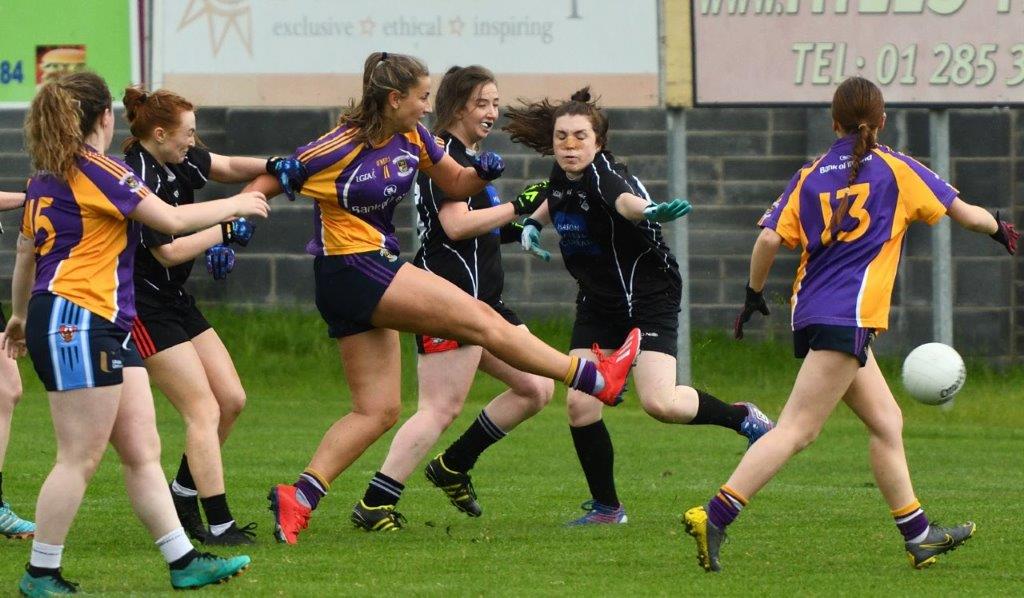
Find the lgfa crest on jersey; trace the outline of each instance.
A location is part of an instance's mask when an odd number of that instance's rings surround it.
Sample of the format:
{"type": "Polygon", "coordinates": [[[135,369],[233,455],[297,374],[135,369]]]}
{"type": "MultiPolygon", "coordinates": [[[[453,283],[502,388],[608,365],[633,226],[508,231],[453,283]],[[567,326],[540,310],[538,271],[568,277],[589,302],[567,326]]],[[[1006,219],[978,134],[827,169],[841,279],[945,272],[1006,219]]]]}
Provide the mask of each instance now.
{"type": "Polygon", "coordinates": [[[126,172],[119,180],[119,184],[127,187],[132,192],[136,192],[142,187],[142,183],[134,173],[130,172],[126,172]]]}
{"type": "Polygon", "coordinates": [[[418,164],[418,160],[413,160],[409,155],[400,155],[392,159],[392,163],[395,165],[397,174],[403,178],[412,174],[418,164]]]}

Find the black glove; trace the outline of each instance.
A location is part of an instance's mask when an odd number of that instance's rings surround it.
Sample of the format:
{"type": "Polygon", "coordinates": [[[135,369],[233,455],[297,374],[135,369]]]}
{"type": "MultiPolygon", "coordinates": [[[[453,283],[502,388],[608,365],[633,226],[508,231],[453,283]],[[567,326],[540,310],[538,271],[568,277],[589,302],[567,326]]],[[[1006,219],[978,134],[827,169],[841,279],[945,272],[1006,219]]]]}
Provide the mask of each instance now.
{"type": "Polygon", "coordinates": [[[547,179],[539,182],[533,183],[523,188],[517,196],[512,202],[514,209],[516,215],[528,215],[533,213],[537,208],[541,204],[546,200],[546,195],[545,191],[550,183],[547,179]]]}
{"type": "Polygon", "coordinates": [[[996,211],[995,217],[998,227],[997,231],[989,236],[1005,247],[1009,254],[1013,255],[1016,251],[1017,242],[1019,235],[1015,228],[1014,224],[1000,219],[1000,212],[996,211]]]}
{"type": "Polygon", "coordinates": [[[499,229],[500,241],[501,244],[514,243],[518,243],[520,242],[524,226],[522,222],[515,220],[503,226],[499,229]]]}
{"type": "Polygon", "coordinates": [[[734,323],[734,338],[739,339],[743,339],[743,325],[749,321],[752,314],[756,311],[768,316],[770,312],[763,295],[763,291],[754,291],[748,284],[745,289],[746,295],[744,306],[740,313],[737,316],[734,323]]]}

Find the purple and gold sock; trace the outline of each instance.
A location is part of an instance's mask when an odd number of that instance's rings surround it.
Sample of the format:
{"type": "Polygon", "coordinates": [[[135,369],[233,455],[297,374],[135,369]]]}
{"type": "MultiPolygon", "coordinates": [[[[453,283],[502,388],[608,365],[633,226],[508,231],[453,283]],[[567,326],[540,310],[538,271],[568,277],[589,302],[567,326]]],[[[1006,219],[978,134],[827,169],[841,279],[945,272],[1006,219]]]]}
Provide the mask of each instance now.
{"type": "Polygon", "coordinates": [[[315,510],[319,502],[326,494],[329,489],[329,485],[321,475],[310,469],[306,469],[299,477],[297,481],[293,484],[297,490],[297,497],[300,502],[306,504],[311,510],[315,510]]]}
{"type": "Polygon", "coordinates": [[[919,501],[915,499],[912,503],[902,508],[891,511],[897,527],[903,536],[905,542],[916,543],[921,542],[927,535],[929,528],[929,521],[919,501]]]}
{"type": "Polygon", "coordinates": [[[571,388],[589,394],[594,394],[601,391],[605,385],[605,381],[598,371],[595,363],[591,361],[574,356],[570,356],[571,361],[569,370],[563,380],[564,383],[571,388]]]}
{"type": "Polygon", "coordinates": [[[715,496],[706,505],[705,509],[708,515],[708,520],[716,527],[723,530],[734,521],[748,501],[740,494],[727,486],[723,485],[715,496]]]}

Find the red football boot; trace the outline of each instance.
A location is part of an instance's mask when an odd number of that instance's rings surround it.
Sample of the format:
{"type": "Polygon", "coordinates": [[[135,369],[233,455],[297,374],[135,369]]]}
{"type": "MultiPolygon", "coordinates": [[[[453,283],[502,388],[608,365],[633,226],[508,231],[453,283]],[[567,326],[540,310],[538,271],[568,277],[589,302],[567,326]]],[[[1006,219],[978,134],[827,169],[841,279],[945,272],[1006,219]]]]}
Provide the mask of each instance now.
{"type": "Polygon", "coordinates": [[[275,536],[278,541],[290,544],[296,544],[299,532],[307,528],[312,510],[299,502],[296,496],[296,486],[280,484],[271,489],[268,498],[270,502],[270,510],[274,513],[275,521],[275,536]]]}
{"type": "Polygon", "coordinates": [[[593,345],[593,351],[597,357],[597,368],[604,380],[604,388],[593,395],[607,405],[615,406],[622,402],[622,395],[624,391],[628,374],[635,363],[640,351],[641,332],[639,328],[633,328],[628,334],[622,346],[608,357],[604,357],[598,345],[593,345]]]}

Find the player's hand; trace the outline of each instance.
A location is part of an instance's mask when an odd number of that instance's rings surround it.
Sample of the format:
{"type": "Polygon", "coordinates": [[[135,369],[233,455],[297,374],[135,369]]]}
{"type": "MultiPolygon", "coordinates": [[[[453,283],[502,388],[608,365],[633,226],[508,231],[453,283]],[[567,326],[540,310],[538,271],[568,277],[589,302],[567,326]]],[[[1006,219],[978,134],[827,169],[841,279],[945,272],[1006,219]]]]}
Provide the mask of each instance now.
{"type": "Polygon", "coordinates": [[[524,224],[517,220],[513,220],[499,229],[500,244],[515,243],[520,243],[522,232],[524,228],[524,224]]]}
{"type": "Polygon", "coordinates": [[[516,215],[525,215],[532,214],[537,208],[541,204],[546,200],[546,194],[543,192],[548,188],[549,180],[542,181],[533,183],[523,188],[517,196],[512,202],[514,209],[516,215]]]}
{"type": "Polygon", "coordinates": [[[24,356],[26,352],[25,331],[25,322],[20,316],[12,315],[7,322],[7,326],[3,334],[2,341],[2,351],[10,358],[15,359],[24,356]]]}
{"type": "Polygon", "coordinates": [[[654,204],[644,209],[643,214],[645,219],[652,222],[662,223],[672,221],[686,215],[692,210],[692,206],[688,201],[676,198],[668,202],[658,204],[654,204]]]}
{"type": "Polygon", "coordinates": [[[295,201],[295,192],[300,191],[308,177],[308,171],[305,165],[294,157],[275,157],[268,158],[266,165],[266,171],[276,177],[282,189],[290,201],[295,201]]]}
{"type": "Polygon", "coordinates": [[[498,154],[491,152],[484,152],[470,158],[471,164],[480,179],[487,181],[492,181],[500,177],[506,167],[503,160],[498,154]]]}
{"type": "Polygon", "coordinates": [[[229,247],[223,244],[218,244],[209,248],[206,252],[206,263],[208,272],[212,275],[215,280],[224,280],[233,269],[235,264],[235,252],[229,247]]]}
{"type": "Polygon", "coordinates": [[[254,233],[255,225],[244,218],[239,218],[235,220],[221,224],[223,242],[224,246],[233,243],[243,247],[247,246],[254,233]]]}
{"type": "Polygon", "coordinates": [[[769,316],[770,312],[763,295],[763,291],[754,291],[748,284],[746,287],[746,298],[743,308],[736,318],[734,324],[734,337],[737,339],[743,339],[743,325],[749,321],[751,316],[755,312],[759,312],[765,316],[769,316]]]}
{"type": "Polygon", "coordinates": [[[990,236],[1006,248],[1007,252],[1012,255],[1016,253],[1017,242],[1019,235],[1013,223],[1006,221],[1000,219],[1000,212],[996,211],[995,218],[998,226],[997,231],[990,236]]]}
{"type": "Polygon", "coordinates": [[[269,215],[270,207],[265,195],[261,192],[257,191],[250,191],[237,194],[231,198],[235,203],[235,217],[253,217],[255,216],[265,218],[269,215]]]}
{"type": "Polygon", "coordinates": [[[523,225],[523,230],[520,238],[521,246],[525,249],[544,261],[550,261],[551,257],[549,252],[543,249],[540,245],[539,241],[542,225],[533,219],[527,218],[523,225]]]}

